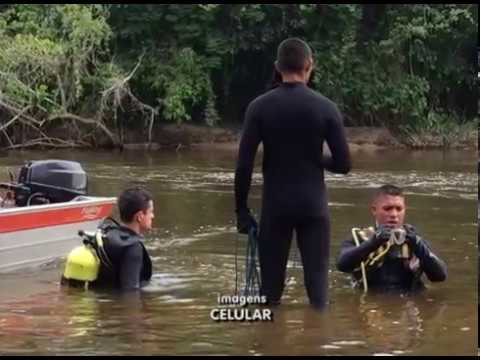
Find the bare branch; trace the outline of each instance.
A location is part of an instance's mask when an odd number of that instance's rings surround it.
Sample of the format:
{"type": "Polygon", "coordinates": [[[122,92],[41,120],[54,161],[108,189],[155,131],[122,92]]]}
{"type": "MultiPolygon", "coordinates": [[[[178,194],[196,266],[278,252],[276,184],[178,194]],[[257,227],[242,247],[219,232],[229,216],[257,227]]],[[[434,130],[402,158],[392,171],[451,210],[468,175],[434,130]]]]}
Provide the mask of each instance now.
{"type": "MultiPolygon", "coordinates": [[[[17,114],[21,113],[22,111],[18,105],[16,104],[13,105],[9,104],[7,99],[4,99],[7,101],[4,101],[0,99],[0,107],[4,107],[6,109],[10,112],[17,114]]],[[[35,119],[34,118],[23,113],[21,117],[34,123],[40,126],[42,122],[35,119]]]]}
{"type": "Polygon", "coordinates": [[[120,88],[124,86],[133,76],[141,64],[142,61],[145,54],[146,53],[142,53],[137,64],[136,65],[129,75],[123,79],[115,82],[111,87],[106,90],[102,91],[102,96],[105,97],[110,93],[114,91],[118,88],[120,88]]]}
{"type": "Polygon", "coordinates": [[[108,108],[109,101],[111,101],[114,114],[116,119],[117,108],[124,110],[122,104],[125,99],[129,99],[136,107],[140,111],[143,113],[147,110],[149,112],[148,123],[148,143],[151,144],[151,137],[155,116],[158,115],[158,109],[154,108],[151,106],[140,101],[131,91],[128,83],[141,65],[145,53],[142,53],[136,65],[130,73],[124,78],[115,82],[111,87],[103,91],[99,114],[102,118],[106,108],[108,108]]]}
{"type": "Polygon", "coordinates": [[[8,122],[0,127],[0,131],[6,132],[4,131],[11,125],[16,122],[19,118],[23,116],[23,114],[31,108],[31,106],[27,106],[20,111],[8,122]]]}
{"type": "Polygon", "coordinates": [[[97,127],[100,127],[105,134],[109,137],[113,144],[117,144],[115,137],[111,131],[105,126],[101,120],[97,120],[89,119],[73,114],[69,113],[64,113],[62,114],[57,115],[50,117],[49,116],[49,121],[53,121],[59,119],[69,119],[80,122],[86,124],[93,125],[97,127]]]}
{"type": "Polygon", "coordinates": [[[43,137],[31,140],[30,140],[22,144],[10,145],[7,149],[30,148],[28,147],[38,147],[61,148],[81,147],[82,145],[76,143],[71,141],[68,141],[56,138],[46,138],[43,137]]]}
{"type": "Polygon", "coordinates": [[[10,145],[11,146],[13,146],[14,145],[10,138],[5,130],[2,130],[3,133],[10,145]]]}

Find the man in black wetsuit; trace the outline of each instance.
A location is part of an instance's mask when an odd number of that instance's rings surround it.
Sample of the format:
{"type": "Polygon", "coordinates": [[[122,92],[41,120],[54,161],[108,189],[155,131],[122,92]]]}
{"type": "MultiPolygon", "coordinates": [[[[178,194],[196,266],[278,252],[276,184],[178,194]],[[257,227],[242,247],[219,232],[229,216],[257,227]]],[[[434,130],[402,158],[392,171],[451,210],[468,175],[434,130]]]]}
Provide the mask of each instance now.
{"type": "Polygon", "coordinates": [[[307,87],[313,67],[312,51],[306,43],[299,39],[291,38],[282,42],[279,46],[275,65],[283,80],[277,87],[252,101],[246,111],[244,127],[239,149],[235,178],[237,228],[240,233],[247,233],[256,223],[247,205],[247,201],[256,152],[259,144],[263,143],[263,198],[260,229],[258,242],[261,273],[261,294],[266,296],[269,304],[279,303],[284,289],[285,274],[292,234],[295,229],[304,269],[304,279],[310,303],[318,308],[324,308],[327,304],[330,233],[329,215],[326,188],[324,181],[324,169],[336,173],[347,174],[350,170],[350,156],[341,115],[335,103],[307,87]],[[331,155],[323,156],[323,143],[327,141],[331,155]]]}
{"type": "Polygon", "coordinates": [[[404,224],[405,214],[405,200],[401,189],[392,185],[384,185],[375,192],[372,203],[371,210],[376,222],[375,227],[364,229],[352,229],[352,237],[342,243],[341,249],[337,261],[337,269],[343,272],[352,273],[356,284],[366,290],[394,291],[407,292],[423,289],[424,285],[420,278],[424,272],[431,282],[445,281],[447,274],[447,268],[444,262],[434,254],[425,240],[420,236],[412,225],[404,224]]]}
{"type": "Polygon", "coordinates": [[[152,267],[151,260],[143,244],[143,234],[151,229],[154,216],[153,200],[151,194],[142,188],[132,188],[126,190],[119,196],[118,205],[122,225],[108,221],[104,222],[100,227],[105,233],[104,242],[105,256],[99,256],[102,261],[97,279],[90,286],[94,288],[111,288],[126,291],[139,289],[146,281],[150,280],[152,273],[152,267]]]}

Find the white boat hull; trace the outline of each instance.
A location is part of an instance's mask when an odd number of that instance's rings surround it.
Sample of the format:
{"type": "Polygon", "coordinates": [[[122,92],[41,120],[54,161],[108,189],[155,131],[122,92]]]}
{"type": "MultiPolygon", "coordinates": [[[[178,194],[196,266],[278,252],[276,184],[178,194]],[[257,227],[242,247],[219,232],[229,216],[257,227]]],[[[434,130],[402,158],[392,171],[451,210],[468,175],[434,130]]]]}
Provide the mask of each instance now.
{"type": "Polygon", "coordinates": [[[105,218],[110,215],[116,198],[87,198],[86,200],[57,204],[44,205],[0,210],[0,273],[38,265],[67,255],[72,248],[81,244],[81,240],[78,234],[78,230],[94,231],[100,222],[105,218]]]}

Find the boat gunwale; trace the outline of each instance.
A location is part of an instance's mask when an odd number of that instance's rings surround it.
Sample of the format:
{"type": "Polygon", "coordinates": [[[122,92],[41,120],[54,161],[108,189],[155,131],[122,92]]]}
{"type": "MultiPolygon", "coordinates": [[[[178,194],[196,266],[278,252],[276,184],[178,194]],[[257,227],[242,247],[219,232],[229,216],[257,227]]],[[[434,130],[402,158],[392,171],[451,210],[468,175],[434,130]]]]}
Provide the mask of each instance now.
{"type": "Polygon", "coordinates": [[[4,217],[21,214],[25,214],[39,212],[58,210],[66,208],[74,208],[83,207],[91,205],[108,205],[117,203],[117,198],[113,197],[86,197],[86,199],[84,200],[73,201],[58,203],[42,205],[35,205],[24,207],[0,208],[0,217],[4,217]]]}

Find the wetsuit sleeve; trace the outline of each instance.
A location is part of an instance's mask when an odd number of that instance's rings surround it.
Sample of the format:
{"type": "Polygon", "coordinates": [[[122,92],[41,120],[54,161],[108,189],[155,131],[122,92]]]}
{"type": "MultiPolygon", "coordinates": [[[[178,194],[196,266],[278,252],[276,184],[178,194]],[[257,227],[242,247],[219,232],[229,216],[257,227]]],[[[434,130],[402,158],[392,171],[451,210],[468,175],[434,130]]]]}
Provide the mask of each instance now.
{"type": "Polygon", "coordinates": [[[342,244],[340,252],[337,258],[337,269],[342,272],[350,273],[360,266],[361,262],[367,259],[368,255],[382,245],[382,242],[378,240],[373,236],[371,239],[364,242],[359,246],[357,247],[353,239],[345,240],[342,244]]]}
{"type": "Polygon", "coordinates": [[[444,261],[434,254],[431,250],[429,245],[426,241],[421,238],[419,238],[413,248],[413,252],[418,259],[419,259],[421,268],[426,275],[430,281],[435,282],[444,281],[447,276],[447,267],[444,261]]]}
{"type": "Polygon", "coordinates": [[[323,164],[324,168],[331,172],[336,173],[347,174],[351,168],[351,164],[350,153],[343,124],[343,119],[337,107],[333,106],[332,114],[329,118],[329,126],[326,138],[327,143],[329,147],[331,155],[329,156],[324,155],[323,160],[323,164]]]}
{"type": "Polygon", "coordinates": [[[123,259],[122,266],[120,270],[120,285],[122,290],[134,290],[140,288],[140,275],[143,263],[143,251],[142,247],[140,243],[136,243],[136,244],[129,246],[125,251],[123,259]]]}
{"type": "Polygon", "coordinates": [[[246,112],[243,133],[240,142],[235,177],[235,189],[236,211],[247,209],[247,202],[256,153],[261,140],[258,117],[255,114],[254,107],[250,104],[246,112]]]}

